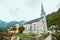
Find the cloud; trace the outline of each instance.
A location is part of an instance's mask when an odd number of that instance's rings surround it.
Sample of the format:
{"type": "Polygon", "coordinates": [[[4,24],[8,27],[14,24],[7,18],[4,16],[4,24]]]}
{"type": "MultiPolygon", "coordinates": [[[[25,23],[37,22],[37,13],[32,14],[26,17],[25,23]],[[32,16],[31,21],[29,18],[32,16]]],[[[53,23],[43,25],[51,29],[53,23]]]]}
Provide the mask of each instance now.
{"type": "MultiPolygon", "coordinates": [[[[41,14],[40,10],[41,12],[41,0],[0,0],[0,19],[2,19],[6,21],[19,20],[24,20],[22,19],[26,20],[29,20],[40,17],[40,12],[41,14]]],[[[59,1],[55,0],[43,0],[44,2],[43,1],[45,11],[48,15],[50,13],[54,10],[57,10],[53,8],[56,8],[56,6],[59,1]],[[52,3],[54,4],[51,4],[52,3]]]]}

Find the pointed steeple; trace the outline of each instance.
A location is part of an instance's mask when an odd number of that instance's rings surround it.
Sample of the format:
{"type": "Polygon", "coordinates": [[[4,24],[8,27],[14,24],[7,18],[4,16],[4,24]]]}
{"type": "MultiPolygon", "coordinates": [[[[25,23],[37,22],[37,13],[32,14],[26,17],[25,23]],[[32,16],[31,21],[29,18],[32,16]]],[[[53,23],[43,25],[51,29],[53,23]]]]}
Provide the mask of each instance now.
{"type": "Polygon", "coordinates": [[[44,15],[45,15],[44,8],[43,7],[43,3],[41,3],[41,16],[44,15]]]}
{"type": "Polygon", "coordinates": [[[44,12],[43,3],[41,3],[41,12],[44,12]]]}

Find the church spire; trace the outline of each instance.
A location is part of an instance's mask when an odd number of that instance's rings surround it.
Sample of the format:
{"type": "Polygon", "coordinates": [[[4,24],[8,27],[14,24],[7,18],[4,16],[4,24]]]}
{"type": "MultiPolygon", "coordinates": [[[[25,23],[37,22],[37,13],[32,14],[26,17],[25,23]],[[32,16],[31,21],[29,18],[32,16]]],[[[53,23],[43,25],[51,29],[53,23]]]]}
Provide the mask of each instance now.
{"type": "Polygon", "coordinates": [[[44,8],[43,7],[43,3],[41,3],[41,16],[44,15],[45,15],[44,8]]]}
{"type": "Polygon", "coordinates": [[[44,12],[43,3],[41,3],[41,12],[44,12]]]}

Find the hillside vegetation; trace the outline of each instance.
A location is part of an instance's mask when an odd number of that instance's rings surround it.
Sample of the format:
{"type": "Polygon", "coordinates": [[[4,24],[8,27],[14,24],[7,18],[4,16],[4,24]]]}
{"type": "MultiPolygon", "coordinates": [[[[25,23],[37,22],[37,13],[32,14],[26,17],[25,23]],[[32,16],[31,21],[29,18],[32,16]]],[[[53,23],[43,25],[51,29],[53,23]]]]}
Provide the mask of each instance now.
{"type": "Polygon", "coordinates": [[[56,28],[60,30],[60,9],[59,7],[58,11],[52,13],[47,15],[47,23],[48,27],[52,26],[53,25],[57,25],[58,27],[56,28]]]}

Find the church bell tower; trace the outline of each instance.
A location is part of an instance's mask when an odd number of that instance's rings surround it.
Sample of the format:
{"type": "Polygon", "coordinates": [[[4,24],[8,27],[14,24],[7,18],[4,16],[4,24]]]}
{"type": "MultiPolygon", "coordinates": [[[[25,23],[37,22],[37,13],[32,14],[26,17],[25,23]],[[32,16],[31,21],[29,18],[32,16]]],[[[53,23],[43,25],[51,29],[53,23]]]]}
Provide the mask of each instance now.
{"type": "Polygon", "coordinates": [[[42,25],[44,30],[42,31],[47,32],[47,25],[46,18],[46,14],[43,7],[43,4],[41,4],[41,17],[42,19],[41,20],[43,24],[42,25]]]}

